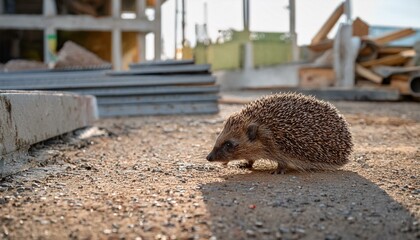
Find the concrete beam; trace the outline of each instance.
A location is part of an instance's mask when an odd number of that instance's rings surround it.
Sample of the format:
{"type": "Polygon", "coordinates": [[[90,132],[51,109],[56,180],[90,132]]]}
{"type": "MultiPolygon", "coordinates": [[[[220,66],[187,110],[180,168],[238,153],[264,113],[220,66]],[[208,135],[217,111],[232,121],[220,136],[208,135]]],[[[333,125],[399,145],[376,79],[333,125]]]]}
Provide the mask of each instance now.
{"type": "Polygon", "coordinates": [[[0,175],[1,177],[21,171],[25,164],[17,161],[16,152],[26,152],[32,144],[90,125],[92,125],[97,118],[97,111],[96,98],[92,96],[83,96],[72,94],[54,92],[22,91],[0,91],[0,175]]]}
{"type": "Polygon", "coordinates": [[[145,19],[135,18],[137,19],[116,19],[112,17],[107,17],[95,18],[90,16],[86,16],[76,15],[78,16],[67,15],[51,16],[47,17],[43,16],[26,14],[12,15],[4,14],[6,15],[0,15],[0,29],[44,30],[47,27],[63,30],[81,30],[104,31],[111,31],[114,29],[119,29],[123,31],[151,32],[154,31],[154,23],[145,19]]]}

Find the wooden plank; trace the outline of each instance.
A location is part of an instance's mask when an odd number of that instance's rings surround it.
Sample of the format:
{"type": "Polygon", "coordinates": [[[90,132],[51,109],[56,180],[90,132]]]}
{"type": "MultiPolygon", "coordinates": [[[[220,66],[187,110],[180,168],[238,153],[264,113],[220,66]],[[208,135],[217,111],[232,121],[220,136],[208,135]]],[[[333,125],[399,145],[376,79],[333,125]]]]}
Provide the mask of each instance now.
{"type": "Polygon", "coordinates": [[[332,86],[335,84],[336,78],[334,70],[331,68],[300,68],[299,71],[299,80],[300,78],[299,86],[304,87],[323,87],[332,86]]]}
{"type": "Polygon", "coordinates": [[[338,6],[334,11],[323,25],[318,32],[313,38],[311,42],[311,44],[317,44],[321,42],[323,40],[325,40],[328,34],[334,26],[338,20],[344,12],[344,2],[338,6]]]}
{"type": "Polygon", "coordinates": [[[383,78],[379,75],[372,71],[364,67],[359,64],[356,64],[356,73],[361,76],[368,80],[369,80],[376,83],[381,84],[383,80],[383,78]]]}
{"type": "Polygon", "coordinates": [[[394,66],[404,64],[407,60],[408,57],[412,56],[412,51],[410,50],[406,50],[408,51],[404,51],[398,54],[391,55],[384,57],[376,59],[363,62],[360,62],[360,65],[364,67],[370,67],[380,65],[385,65],[394,66]]]}
{"type": "Polygon", "coordinates": [[[410,75],[406,74],[396,74],[391,76],[391,80],[397,80],[402,81],[409,82],[410,78],[410,75]]]}
{"type": "Polygon", "coordinates": [[[372,60],[378,58],[379,47],[375,42],[368,40],[362,40],[361,45],[356,61],[359,62],[367,61],[372,60]]]}
{"type": "Polygon", "coordinates": [[[321,41],[318,43],[309,45],[308,48],[312,50],[312,51],[319,52],[325,51],[332,48],[333,47],[333,43],[334,41],[330,39],[326,39],[322,41],[321,41]]]}
{"type": "MultiPolygon", "coordinates": [[[[401,79],[400,77],[396,77],[399,75],[391,76],[390,87],[398,90],[401,94],[406,95],[410,95],[411,91],[410,90],[408,79],[407,80],[401,79]]],[[[408,78],[408,76],[406,77],[408,78]]]]}
{"type": "Polygon", "coordinates": [[[407,28],[405,29],[394,31],[392,32],[379,37],[369,39],[375,42],[376,44],[380,45],[384,45],[395,40],[403,38],[411,35],[415,33],[416,31],[411,28],[407,28]]]}
{"type": "Polygon", "coordinates": [[[372,71],[373,71],[377,74],[385,78],[395,74],[402,74],[407,73],[407,74],[416,72],[420,72],[420,66],[410,67],[399,67],[381,66],[376,66],[372,67],[372,71]]]}
{"type": "Polygon", "coordinates": [[[209,102],[202,102],[172,103],[148,104],[130,104],[118,105],[120,104],[112,105],[99,105],[98,108],[100,117],[128,116],[158,115],[172,115],[177,114],[181,115],[188,114],[213,114],[218,113],[219,110],[217,101],[211,101],[209,102]]]}
{"type": "MultiPolygon", "coordinates": [[[[369,31],[369,26],[362,20],[358,17],[353,23],[352,27],[353,29],[353,36],[363,36],[368,35],[369,31]]],[[[325,51],[332,48],[333,46],[333,40],[331,39],[325,39],[321,40],[316,43],[313,42],[307,47],[313,51],[318,52],[325,51]]]]}
{"type": "Polygon", "coordinates": [[[353,22],[352,24],[353,36],[358,36],[360,37],[369,35],[369,25],[364,21],[361,18],[357,17],[353,22]]]}
{"type": "Polygon", "coordinates": [[[387,55],[393,54],[397,54],[401,52],[406,50],[410,50],[412,48],[408,47],[390,47],[386,46],[388,47],[382,47],[378,49],[378,53],[381,54],[389,54],[387,55]]]}
{"type": "Polygon", "coordinates": [[[416,55],[416,51],[413,49],[408,49],[410,50],[406,50],[399,53],[401,56],[408,57],[415,57],[416,55]]]}

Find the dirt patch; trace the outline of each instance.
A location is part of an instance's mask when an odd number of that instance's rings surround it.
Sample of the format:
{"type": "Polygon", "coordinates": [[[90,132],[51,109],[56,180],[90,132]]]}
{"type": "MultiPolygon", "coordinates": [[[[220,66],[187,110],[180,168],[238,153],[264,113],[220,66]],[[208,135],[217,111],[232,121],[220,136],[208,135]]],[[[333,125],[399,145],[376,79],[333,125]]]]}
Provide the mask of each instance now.
{"type": "Polygon", "coordinates": [[[257,171],[251,171],[237,168],[234,163],[226,168],[206,162],[205,157],[210,150],[217,135],[221,131],[223,122],[232,112],[239,110],[242,106],[222,105],[220,114],[209,116],[173,116],[109,119],[99,122],[100,126],[109,130],[108,135],[70,143],[64,140],[42,146],[32,152],[33,161],[43,160],[42,166],[2,180],[0,184],[0,237],[8,239],[176,239],[414,239],[420,238],[419,224],[420,214],[420,178],[419,174],[420,152],[420,111],[418,103],[351,103],[339,102],[335,103],[350,122],[355,144],[352,161],[341,170],[334,172],[302,173],[291,172],[285,175],[270,175],[265,169],[276,166],[263,161],[257,163],[257,171]]]}

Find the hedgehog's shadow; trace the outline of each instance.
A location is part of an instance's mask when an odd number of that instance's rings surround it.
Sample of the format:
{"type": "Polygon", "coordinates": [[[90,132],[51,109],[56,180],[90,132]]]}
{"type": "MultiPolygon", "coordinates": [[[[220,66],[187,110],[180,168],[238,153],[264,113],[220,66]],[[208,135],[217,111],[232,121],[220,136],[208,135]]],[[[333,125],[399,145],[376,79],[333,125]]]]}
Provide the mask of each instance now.
{"type": "Polygon", "coordinates": [[[256,234],[256,238],[267,238],[267,233],[272,235],[272,239],[281,226],[289,230],[285,230],[281,233],[286,238],[294,238],[296,234],[314,234],[313,238],[320,239],[324,238],[329,234],[339,234],[344,238],[385,238],[401,234],[400,229],[407,226],[407,222],[414,222],[409,212],[375,184],[354,172],[339,170],[332,172],[301,173],[295,172],[282,175],[273,175],[264,170],[229,176],[225,176],[226,181],[210,183],[203,185],[201,190],[209,212],[211,216],[211,229],[216,238],[227,239],[241,239],[250,237],[246,232],[256,234]],[[256,226],[254,222],[263,222],[263,227],[256,226]],[[305,229],[299,233],[298,228],[305,229]],[[221,228],[221,224],[227,227],[221,228]]]}

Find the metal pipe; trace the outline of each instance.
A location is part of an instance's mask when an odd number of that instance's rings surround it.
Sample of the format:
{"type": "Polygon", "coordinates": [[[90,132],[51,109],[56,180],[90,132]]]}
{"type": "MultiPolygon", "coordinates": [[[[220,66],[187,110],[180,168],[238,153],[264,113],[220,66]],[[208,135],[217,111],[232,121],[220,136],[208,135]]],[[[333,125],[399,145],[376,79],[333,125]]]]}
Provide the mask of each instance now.
{"type": "Polygon", "coordinates": [[[185,20],[186,11],[185,6],[185,0],[182,0],[182,46],[186,45],[185,44],[186,37],[185,32],[186,23],[185,20]]]}
{"type": "Polygon", "coordinates": [[[296,15],[295,0],[289,0],[289,31],[292,44],[292,51],[293,61],[298,61],[299,59],[299,49],[297,43],[296,24],[296,15]]]}
{"type": "Polygon", "coordinates": [[[177,59],[177,45],[178,29],[178,10],[179,12],[178,4],[178,0],[175,0],[175,23],[173,24],[175,24],[174,28],[175,26],[174,32],[175,30],[174,37],[174,59],[177,59]]]}
{"type": "Polygon", "coordinates": [[[243,0],[243,17],[244,31],[249,31],[249,0],[243,0]]]}
{"type": "Polygon", "coordinates": [[[409,86],[411,93],[412,96],[416,97],[420,97],[420,74],[418,75],[416,75],[412,76],[409,82],[409,86]]]}

